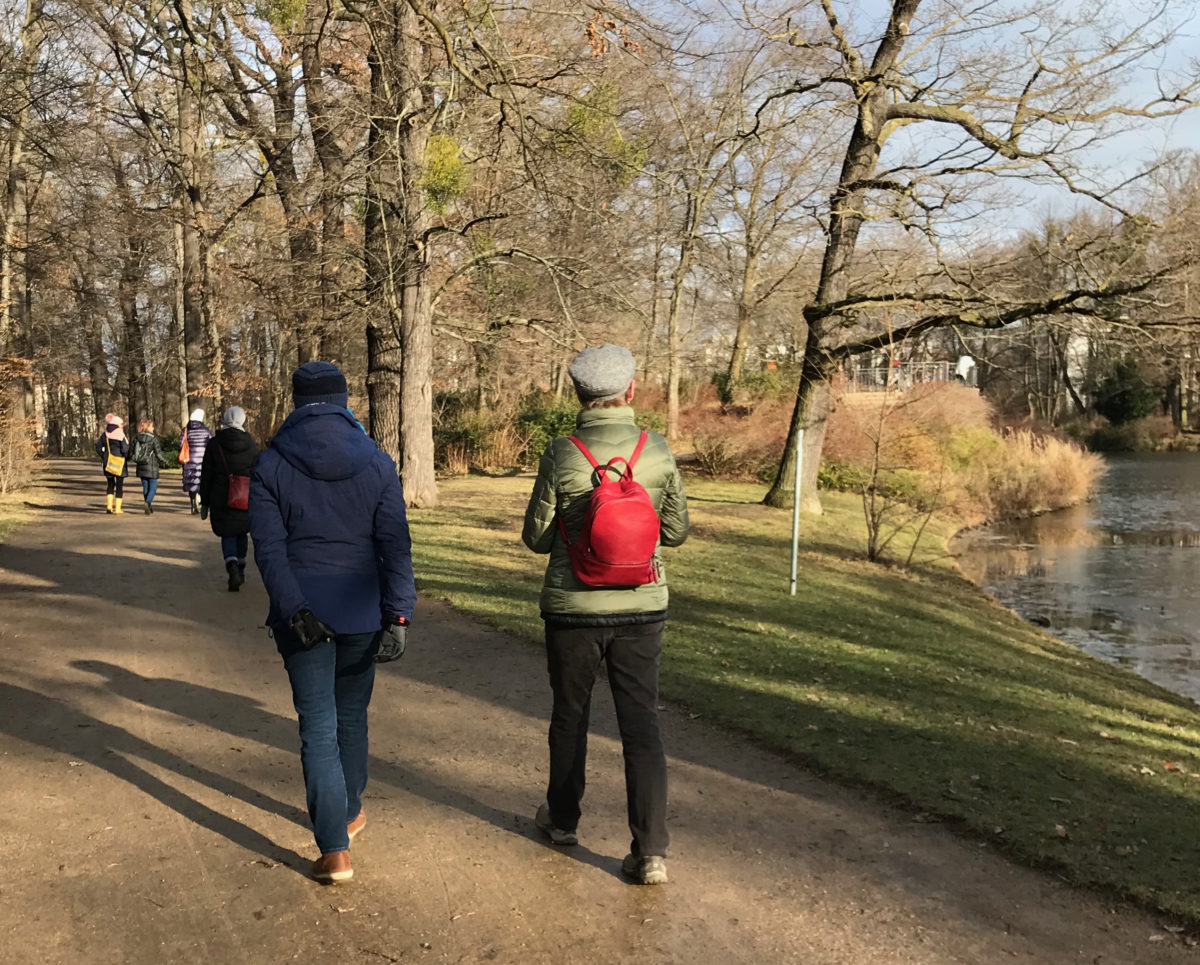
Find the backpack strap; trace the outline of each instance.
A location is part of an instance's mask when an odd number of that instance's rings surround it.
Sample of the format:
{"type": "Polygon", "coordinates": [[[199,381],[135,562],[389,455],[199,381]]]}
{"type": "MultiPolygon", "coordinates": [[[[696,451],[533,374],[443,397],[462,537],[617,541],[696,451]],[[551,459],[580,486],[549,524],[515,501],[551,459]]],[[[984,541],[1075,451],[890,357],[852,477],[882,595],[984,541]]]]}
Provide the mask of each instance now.
{"type": "Polygon", "coordinates": [[[598,462],[581,440],[576,436],[572,435],[567,438],[576,446],[585,457],[594,469],[599,469],[600,467],[598,462]]]}
{"type": "MultiPolygon", "coordinates": [[[[639,440],[631,456],[626,460],[620,457],[615,458],[620,461],[625,462],[629,469],[632,470],[643,449],[647,439],[647,433],[644,429],[640,435],[639,440]]],[[[589,462],[594,469],[599,469],[600,465],[592,454],[578,437],[573,435],[568,437],[576,446],[589,462]]]]}
{"type": "Polygon", "coordinates": [[[628,470],[632,472],[635,464],[640,455],[647,440],[647,433],[644,429],[641,433],[639,440],[631,456],[627,461],[628,470]]]}

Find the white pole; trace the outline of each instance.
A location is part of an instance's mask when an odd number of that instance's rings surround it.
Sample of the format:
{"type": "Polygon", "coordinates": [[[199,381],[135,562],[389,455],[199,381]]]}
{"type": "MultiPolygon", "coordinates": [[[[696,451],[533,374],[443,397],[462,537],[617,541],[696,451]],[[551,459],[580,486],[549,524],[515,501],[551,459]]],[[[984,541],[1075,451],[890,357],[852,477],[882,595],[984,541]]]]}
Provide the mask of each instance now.
{"type": "Polygon", "coordinates": [[[790,595],[795,595],[797,583],[799,529],[801,493],[803,440],[804,440],[804,429],[800,428],[797,433],[796,443],[792,538],[791,551],[791,566],[789,590],[790,595]]]}

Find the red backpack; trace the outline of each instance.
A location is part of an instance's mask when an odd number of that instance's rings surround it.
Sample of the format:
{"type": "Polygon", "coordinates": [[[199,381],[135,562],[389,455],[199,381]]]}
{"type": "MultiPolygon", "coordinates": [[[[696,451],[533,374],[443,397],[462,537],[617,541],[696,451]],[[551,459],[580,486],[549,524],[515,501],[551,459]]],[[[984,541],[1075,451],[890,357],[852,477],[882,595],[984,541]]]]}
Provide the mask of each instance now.
{"type": "Polygon", "coordinates": [[[633,469],[646,441],[647,434],[644,430],[630,458],[614,457],[601,466],[579,438],[569,437],[599,475],[599,481],[592,492],[579,536],[572,542],[560,515],[558,519],[561,535],[567,547],[573,571],[579,580],[587,585],[632,587],[657,582],[658,576],[654,558],[660,531],[660,520],[646,489],[633,479],[633,469]],[[618,474],[615,479],[609,474],[610,469],[618,474]]]}

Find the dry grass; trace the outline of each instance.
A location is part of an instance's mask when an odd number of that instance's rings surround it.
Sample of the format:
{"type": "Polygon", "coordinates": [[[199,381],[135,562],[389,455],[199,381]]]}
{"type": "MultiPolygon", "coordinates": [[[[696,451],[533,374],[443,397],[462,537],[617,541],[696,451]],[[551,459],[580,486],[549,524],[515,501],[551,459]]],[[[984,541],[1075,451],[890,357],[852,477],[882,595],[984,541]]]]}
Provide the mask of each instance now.
{"type": "Polygon", "coordinates": [[[1088,499],[1104,470],[1103,461],[1076,444],[1026,429],[996,431],[989,406],[976,390],[954,383],[929,383],[903,393],[874,393],[843,397],[829,420],[824,454],[827,461],[860,469],[859,479],[871,479],[873,467],[883,474],[900,474],[918,502],[931,504],[971,524],[985,519],[1022,517],[1069,506],[1088,499]]]}
{"type": "Polygon", "coordinates": [[[1000,457],[996,464],[988,468],[987,495],[987,515],[992,518],[1008,518],[1032,515],[1073,505],[1088,499],[1104,470],[1104,462],[1098,455],[1087,452],[1076,444],[1051,437],[1037,436],[1025,429],[1006,433],[1003,437],[1000,457]]]}

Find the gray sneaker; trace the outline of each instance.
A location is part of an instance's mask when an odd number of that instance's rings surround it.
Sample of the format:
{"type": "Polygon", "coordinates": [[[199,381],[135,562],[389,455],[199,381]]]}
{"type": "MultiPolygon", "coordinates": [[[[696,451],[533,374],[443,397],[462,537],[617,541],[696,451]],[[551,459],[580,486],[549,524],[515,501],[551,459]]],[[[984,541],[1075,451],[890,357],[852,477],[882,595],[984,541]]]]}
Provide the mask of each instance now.
{"type": "Polygon", "coordinates": [[[639,857],[629,854],[623,860],[621,870],[624,875],[639,884],[648,885],[665,884],[668,880],[664,857],[651,855],[639,857]]]}
{"type": "Polygon", "coordinates": [[[561,829],[555,826],[551,818],[548,802],[539,806],[535,818],[535,825],[548,836],[553,844],[564,846],[572,846],[578,844],[578,839],[576,831],[569,831],[561,829]]]}

